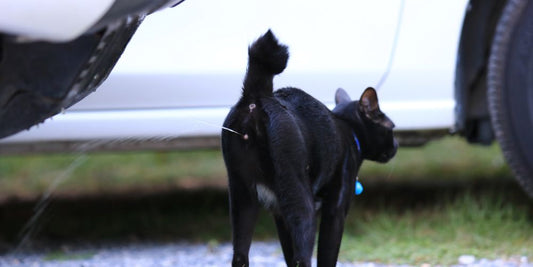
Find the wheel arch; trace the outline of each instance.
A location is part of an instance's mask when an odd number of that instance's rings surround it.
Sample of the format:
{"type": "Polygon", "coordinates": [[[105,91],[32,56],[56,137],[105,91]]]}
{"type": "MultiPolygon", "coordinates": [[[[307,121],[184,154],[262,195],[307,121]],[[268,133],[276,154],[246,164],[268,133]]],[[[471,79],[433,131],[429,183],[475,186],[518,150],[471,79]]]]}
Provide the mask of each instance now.
{"type": "Polygon", "coordinates": [[[487,99],[487,69],[493,37],[495,32],[496,26],[506,2],[506,0],[470,0],[468,4],[463,23],[457,54],[455,78],[455,88],[454,95],[456,103],[455,110],[455,124],[454,128],[455,132],[466,138],[471,143],[490,144],[494,139],[494,133],[492,128],[491,121],[487,99]]]}

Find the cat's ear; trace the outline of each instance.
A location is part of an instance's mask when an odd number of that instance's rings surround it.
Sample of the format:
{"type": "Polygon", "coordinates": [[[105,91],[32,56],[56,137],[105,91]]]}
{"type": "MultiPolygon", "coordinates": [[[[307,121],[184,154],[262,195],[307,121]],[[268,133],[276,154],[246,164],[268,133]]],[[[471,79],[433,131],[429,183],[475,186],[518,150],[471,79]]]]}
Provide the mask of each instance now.
{"type": "Polygon", "coordinates": [[[335,94],[335,101],[336,105],[343,103],[346,103],[351,101],[350,97],[349,96],[346,91],[341,88],[337,89],[337,90],[335,94]]]}
{"type": "Polygon", "coordinates": [[[380,110],[378,102],[377,94],[374,88],[368,87],[363,93],[359,101],[359,108],[362,113],[368,118],[377,123],[387,128],[392,129],[395,127],[394,123],[384,114],[380,110]]]}
{"type": "Polygon", "coordinates": [[[368,87],[363,93],[360,98],[359,103],[359,109],[369,117],[372,117],[372,114],[380,110],[379,109],[377,94],[374,88],[370,87],[368,87]]]}

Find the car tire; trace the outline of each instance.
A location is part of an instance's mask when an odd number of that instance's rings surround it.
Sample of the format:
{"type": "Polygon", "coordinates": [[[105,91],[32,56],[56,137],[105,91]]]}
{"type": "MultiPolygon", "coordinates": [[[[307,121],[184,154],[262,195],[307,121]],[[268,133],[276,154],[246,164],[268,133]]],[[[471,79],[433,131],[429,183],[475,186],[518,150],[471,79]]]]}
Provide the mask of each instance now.
{"type": "Polygon", "coordinates": [[[518,181],[529,196],[533,198],[533,1],[521,0],[509,0],[505,7],[496,28],[490,54],[487,79],[488,85],[488,100],[493,129],[501,147],[504,157],[514,173],[518,181]]]}
{"type": "Polygon", "coordinates": [[[95,90],[107,77],[124,50],[129,41],[144,17],[139,15],[118,21],[104,29],[83,35],[71,41],[62,43],[41,42],[27,42],[13,36],[0,34],[0,138],[8,136],[37,124],[71,106],[95,90]]]}

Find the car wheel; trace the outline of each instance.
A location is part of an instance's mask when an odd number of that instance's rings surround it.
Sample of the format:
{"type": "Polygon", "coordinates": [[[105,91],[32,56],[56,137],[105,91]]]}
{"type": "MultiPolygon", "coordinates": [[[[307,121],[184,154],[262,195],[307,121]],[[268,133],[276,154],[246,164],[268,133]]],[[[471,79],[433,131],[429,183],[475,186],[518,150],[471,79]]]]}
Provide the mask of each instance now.
{"type": "Polygon", "coordinates": [[[521,0],[510,0],[506,5],[498,22],[491,49],[488,70],[488,100],[493,128],[505,158],[519,182],[528,194],[533,198],[533,1],[521,0]]]}
{"type": "Polygon", "coordinates": [[[136,17],[119,21],[102,30],[83,35],[74,40],[63,43],[37,42],[29,42],[21,41],[17,37],[0,34],[0,139],[37,124],[67,108],[77,102],[96,89],[106,78],[122,53],[133,34],[144,17],[136,17]]]}

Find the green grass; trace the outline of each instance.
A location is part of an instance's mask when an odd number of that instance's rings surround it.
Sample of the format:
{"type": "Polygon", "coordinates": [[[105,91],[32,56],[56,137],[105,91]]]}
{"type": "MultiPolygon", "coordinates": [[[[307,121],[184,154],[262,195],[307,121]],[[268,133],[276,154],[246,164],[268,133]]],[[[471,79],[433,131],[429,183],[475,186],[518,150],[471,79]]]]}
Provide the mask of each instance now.
{"type": "Polygon", "coordinates": [[[360,174],[361,178],[368,175],[374,179],[385,180],[438,180],[457,181],[475,178],[484,178],[489,179],[506,176],[510,176],[510,171],[506,164],[498,146],[496,144],[487,147],[483,146],[470,145],[461,139],[454,137],[450,137],[437,141],[433,141],[422,147],[408,148],[401,148],[393,159],[385,165],[367,161],[364,163],[360,174]]]}
{"type": "MultiPolygon", "coordinates": [[[[209,184],[218,185],[225,184],[225,168],[219,151],[195,151],[191,152],[175,152],[169,153],[161,152],[113,153],[93,154],[82,156],[80,165],[60,185],[54,192],[58,195],[67,194],[84,194],[103,193],[133,190],[156,190],[180,187],[188,187],[200,184],[209,184]]],[[[49,155],[15,156],[0,158],[0,199],[14,196],[30,198],[45,192],[52,183],[63,175],[65,171],[79,156],[78,155],[49,155]]]]}
{"type": "Polygon", "coordinates": [[[532,205],[505,202],[506,192],[486,192],[482,195],[474,197],[472,193],[466,193],[452,200],[438,204],[423,210],[411,210],[401,213],[393,210],[383,209],[366,211],[361,215],[356,214],[358,209],[353,210],[347,223],[341,257],[350,261],[372,261],[386,263],[419,265],[424,263],[446,265],[457,264],[458,257],[465,254],[483,258],[495,259],[516,256],[522,256],[533,257],[533,224],[531,216],[532,205]]]}
{"type": "Polygon", "coordinates": [[[48,261],[59,261],[76,260],[80,260],[89,259],[93,257],[95,253],[93,252],[72,252],[60,250],[59,250],[48,253],[49,254],[44,255],[43,260],[48,261]]]}
{"type": "MultiPolygon", "coordinates": [[[[183,151],[177,152],[104,153],[82,156],[81,163],[54,192],[58,194],[85,194],[135,190],[153,190],[206,185],[224,186],[226,182],[225,168],[220,151],[183,151]]],[[[462,180],[476,178],[484,178],[488,179],[511,175],[497,146],[483,147],[469,145],[457,138],[445,138],[444,140],[430,143],[422,148],[402,148],[391,162],[386,165],[365,161],[359,176],[363,182],[382,181],[439,180],[462,180]]],[[[48,155],[14,156],[0,158],[0,200],[12,196],[31,197],[43,193],[56,180],[63,175],[65,171],[78,157],[73,155],[48,155]]]]}
{"type": "MultiPolygon", "coordinates": [[[[516,185],[497,145],[487,147],[471,146],[458,138],[450,137],[429,144],[420,148],[401,148],[394,160],[385,165],[365,162],[358,177],[365,187],[363,195],[355,197],[352,208],[347,219],[340,257],[347,261],[369,261],[400,264],[455,264],[459,256],[465,254],[486,258],[521,256],[533,257],[533,204],[516,185]]],[[[69,177],[56,188],[55,194],[60,197],[53,202],[40,227],[39,237],[57,240],[94,241],[111,239],[132,240],[154,239],[167,241],[184,239],[212,244],[230,241],[227,195],[225,189],[225,168],[219,151],[117,153],[92,154],[85,156],[69,177]],[[219,189],[202,189],[202,185],[214,186],[219,189]]],[[[77,159],[71,155],[4,156],[0,161],[0,202],[10,197],[36,198],[77,159]]],[[[14,205],[12,210],[4,208],[4,214],[23,214],[18,216],[0,217],[0,240],[14,240],[17,229],[26,222],[31,211],[18,212],[22,207],[14,205]]],[[[267,213],[263,212],[256,228],[255,239],[277,239],[274,224],[267,213]]]]}

